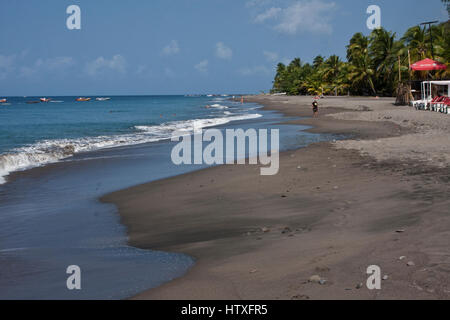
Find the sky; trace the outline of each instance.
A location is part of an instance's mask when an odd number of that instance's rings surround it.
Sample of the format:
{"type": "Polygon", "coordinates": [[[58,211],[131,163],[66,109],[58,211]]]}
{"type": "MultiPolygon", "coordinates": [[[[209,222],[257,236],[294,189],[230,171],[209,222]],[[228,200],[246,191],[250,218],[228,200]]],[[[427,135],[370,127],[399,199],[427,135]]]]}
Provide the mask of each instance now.
{"type": "Polygon", "coordinates": [[[139,95],[213,93],[256,93],[270,90],[278,61],[287,63],[297,56],[309,63],[317,55],[337,54],[345,59],[345,46],[355,32],[371,33],[365,24],[369,16],[366,11],[370,5],[378,5],[381,10],[381,26],[402,35],[409,27],[425,21],[449,19],[441,0],[388,0],[384,1],[348,0],[130,0],[0,0],[0,96],[111,95],[139,95]],[[70,15],[66,11],[70,5],[78,5],[81,11],[81,29],[69,29],[66,22],[70,15]]]}

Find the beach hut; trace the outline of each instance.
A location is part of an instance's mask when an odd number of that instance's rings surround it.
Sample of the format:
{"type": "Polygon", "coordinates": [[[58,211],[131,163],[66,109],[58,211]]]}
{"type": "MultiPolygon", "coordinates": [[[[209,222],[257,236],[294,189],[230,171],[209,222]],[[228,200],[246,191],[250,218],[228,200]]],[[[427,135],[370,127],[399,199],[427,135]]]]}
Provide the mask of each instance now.
{"type": "MultiPolygon", "coordinates": [[[[449,88],[449,81],[433,81],[425,81],[421,83],[421,100],[412,101],[413,106],[414,106],[418,109],[431,109],[433,101],[433,86],[446,86],[447,90],[444,94],[448,97],[450,93],[449,88]]],[[[422,60],[415,63],[410,66],[410,69],[417,71],[423,71],[444,70],[448,67],[444,64],[428,58],[423,60],[422,60]]]]}
{"type": "Polygon", "coordinates": [[[448,102],[446,98],[450,97],[450,80],[435,80],[433,81],[423,81],[421,84],[421,100],[413,101],[413,105],[418,109],[430,110],[435,111],[439,111],[449,113],[448,102]]]}

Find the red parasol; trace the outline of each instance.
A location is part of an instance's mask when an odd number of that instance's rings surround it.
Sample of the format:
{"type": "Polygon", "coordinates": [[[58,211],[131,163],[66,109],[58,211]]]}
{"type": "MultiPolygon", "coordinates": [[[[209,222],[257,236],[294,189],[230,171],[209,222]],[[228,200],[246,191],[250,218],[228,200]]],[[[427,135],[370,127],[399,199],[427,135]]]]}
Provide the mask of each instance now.
{"type": "Polygon", "coordinates": [[[439,70],[444,70],[448,67],[444,64],[427,58],[427,59],[422,60],[415,63],[411,65],[411,69],[418,71],[422,71],[439,70]]]}

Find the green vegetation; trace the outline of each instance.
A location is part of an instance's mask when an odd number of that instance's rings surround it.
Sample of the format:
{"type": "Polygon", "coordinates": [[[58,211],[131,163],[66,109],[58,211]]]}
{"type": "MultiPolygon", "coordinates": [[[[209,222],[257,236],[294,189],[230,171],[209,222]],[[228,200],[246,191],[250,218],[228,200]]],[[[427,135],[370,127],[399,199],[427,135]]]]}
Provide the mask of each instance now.
{"type": "MultiPolygon", "coordinates": [[[[304,63],[297,57],[287,66],[282,63],[277,64],[277,72],[273,84],[272,93],[286,92],[291,95],[317,95],[321,94],[342,95],[350,94],[355,95],[371,95],[390,96],[394,95],[401,75],[401,80],[416,79],[425,79],[429,74],[422,72],[409,72],[409,60],[413,63],[426,58],[432,58],[430,34],[428,28],[416,26],[407,30],[403,37],[398,39],[396,34],[382,28],[374,30],[369,36],[365,36],[361,33],[356,33],[351,39],[347,47],[347,54],[346,61],[335,55],[329,57],[317,56],[312,63],[304,63]]],[[[432,26],[434,59],[449,66],[450,56],[450,22],[432,26]]],[[[450,78],[450,68],[444,71],[434,72],[430,74],[435,78],[450,78]]],[[[449,0],[442,1],[449,3],[449,0]]]]}

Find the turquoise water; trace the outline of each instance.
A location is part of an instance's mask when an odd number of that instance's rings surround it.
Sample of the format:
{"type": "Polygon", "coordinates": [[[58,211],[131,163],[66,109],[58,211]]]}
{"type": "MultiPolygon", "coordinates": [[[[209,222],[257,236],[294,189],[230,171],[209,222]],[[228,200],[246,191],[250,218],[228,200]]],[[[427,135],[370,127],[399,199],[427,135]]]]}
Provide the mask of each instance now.
{"type": "Polygon", "coordinates": [[[175,130],[191,130],[193,126],[200,128],[224,124],[232,121],[256,118],[260,116],[253,108],[229,101],[224,97],[146,96],[131,96],[123,97],[117,96],[108,101],[98,101],[94,98],[87,102],[76,102],[76,97],[48,97],[52,101],[44,103],[27,104],[31,101],[39,101],[39,97],[18,97],[8,98],[7,104],[0,104],[0,184],[10,172],[31,168],[59,161],[74,154],[84,152],[169,139],[175,130]]]}

